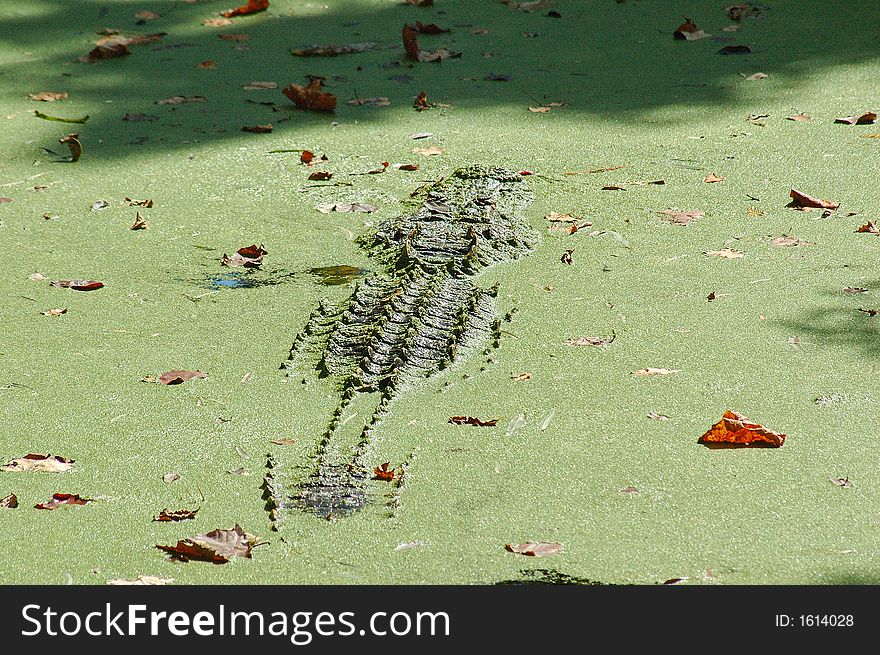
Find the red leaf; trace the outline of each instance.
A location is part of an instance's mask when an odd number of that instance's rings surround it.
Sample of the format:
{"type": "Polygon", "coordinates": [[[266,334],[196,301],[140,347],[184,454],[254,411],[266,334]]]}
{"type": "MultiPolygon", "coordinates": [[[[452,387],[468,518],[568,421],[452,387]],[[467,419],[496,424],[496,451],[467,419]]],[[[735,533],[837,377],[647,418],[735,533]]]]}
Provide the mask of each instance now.
{"type": "Polygon", "coordinates": [[[255,13],[266,10],[269,6],[269,0],[248,0],[247,4],[234,9],[223,12],[221,12],[221,15],[228,18],[255,13]]]}
{"type": "Polygon", "coordinates": [[[386,481],[390,482],[394,480],[396,472],[394,468],[389,468],[389,462],[385,462],[380,466],[374,467],[374,475],[373,479],[378,480],[386,481]]]}
{"type": "Polygon", "coordinates": [[[104,286],[102,282],[91,280],[56,280],[49,283],[56,288],[68,288],[79,291],[90,291],[98,289],[104,286]]]}
{"type": "Polygon", "coordinates": [[[322,82],[322,78],[318,77],[312,77],[308,85],[303,86],[292,84],[282,89],[282,93],[292,101],[295,105],[301,109],[312,111],[329,112],[335,111],[336,103],[336,97],[332,94],[321,90],[322,82]]]}
{"type": "Polygon", "coordinates": [[[300,159],[301,163],[308,165],[311,163],[315,156],[314,153],[308,150],[304,150],[301,154],[300,159]]]}
{"type": "Polygon", "coordinates": [[[234,255],[230,257],[224,253],[221,259],[221,265],[235,267],[242,266],[248,268],[257,268],[261,266],[263,257],[268,254],[261,243],[260,247],[254,244],[238,249],[234,255]]]}

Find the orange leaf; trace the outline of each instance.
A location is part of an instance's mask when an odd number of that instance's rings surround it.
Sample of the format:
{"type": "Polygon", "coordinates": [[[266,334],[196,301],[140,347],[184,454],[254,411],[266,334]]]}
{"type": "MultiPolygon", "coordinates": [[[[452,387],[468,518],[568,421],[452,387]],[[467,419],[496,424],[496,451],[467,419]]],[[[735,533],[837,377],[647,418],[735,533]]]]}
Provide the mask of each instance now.
{"type": "Polygon", "coordinates": [[[228,18],[256,13],[268,9],[269,5],[269,0],[248,0],[247,4],[234,9],[223,12],[221,12],[221,15],[228,18]]]}
{"type": "Polygon", "coordinates": [[[373,479],[391,482],[395,477],[395,471],[393,468],[389,468],[389,462],[386,462],[381,465],[374,468],[374,475],[373,479]]]}
{"type": "Polygon", "coordinates": [[[402,31],[403,44],[408,58],[412,60],[418,61],[420,49],[418,42],[418,32],[410,27],[409,25],[405,24],[402,31]]]}
{"type": "Polygon", "coordinates": [[[313,111],[331,112],[335,111],[336,103],[336,98],[332,93],[321,91],[322,81],[323,78],[317,77],[312,77],[308,85],[303,86],[292,84],[282,89],[282,93],[292,101],[295,105],[301,109],[313,111]]]}
{"type": "Polygon", "coordinates": [[[744,416],[736,412],[728,410],[720,421],[711,427],[705,434],[701,436],[698,442],[711,447],[779,447],[783,445],[786,435],[775,432],[757,423],[752,422],[744,416]]]}

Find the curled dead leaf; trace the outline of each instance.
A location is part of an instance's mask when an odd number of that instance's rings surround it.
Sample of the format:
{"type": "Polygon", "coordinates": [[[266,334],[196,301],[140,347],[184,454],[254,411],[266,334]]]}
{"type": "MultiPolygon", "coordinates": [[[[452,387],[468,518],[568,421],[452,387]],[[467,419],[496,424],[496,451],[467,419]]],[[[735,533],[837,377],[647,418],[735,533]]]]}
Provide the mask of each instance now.
{"type": "Polygon", "coordinates": [[[157,516],[152,519],[153,522],[176,522],[186,520],[194,520],[200,508],[193,510],[179,509],[181,510],[170,510],[165,507],[157,516]]]}
{"type": "Polygon", "coordinates": [[[841,123],[851,125],[874,124],[877,119],[877,113],[870,111],[869,112],[865,112],[859,115],[853,115],[846,117],[840,117],[835,119],[834,123],[841,123]]]}
{"type": "Polygon", "coordinates": [[[172,559],[184,562],[192,560],[206,561],[218,564],[227,563],[234,557],[252,558],[252,550],[256,543],[256,537],[245,532],[237,523],[233,529],[220,529],[178,541],[176,545],[172,546],[156,545],[157,548],[170,554],[172,559]]]}
{"type": "Polygon", "coordinates": [[[55,280],[50,283],[50,285],[57,288],[69,288],[78,291],[91,291],[102,288],[104,285],[101,281],[87,280],[55,280]]]}
{"type": "Polygon", "coordinates": [[[224,17],[229,18],[251,14],[266,10],[269,6],[269,0],[248,0],[246,5],[240,6],[234,9],[222,12],[220,13],[224,17]]]}
{"type": "Polygon", "coordinates": [[[833,210],[839,208],[839,203],[835,201],[825,200],[802,193],[796,189],[792,188],[790,192],[791,202],[788,206],[799,209],[808,208],[819,208],[833,210]]]}
{"type": "Polygon", "coordinates": [[[723,249],[706,251],[702,254],[709,256],[714,256],[729,259],[737,259],[745,256],[745,252],[736,249],[724,248],[723,249]]]}
{"type": "Polygon", "coordinates": [[[250,246],[239,248],[234,255],[230,257],[224,253],[220,262],[222,266],[236,267],[240,266],[248,268],[259,268],[262,264],[263,257],[268,253],[261,243],[258,247],[255,243],[250,246]]]}
{"type": "Polygon", "coordinates": [[[334,95],[328,92],[322,91],[322,78],[318,77],[312,77],[308,85],[303,86],[292,84],[282,89],[282,93],[292,101],[298,108],[309,111],[330,112],[335,111],[336,103],[336,99],[334,95]]]}
{"type": "Polygon", "coordinates": [[[649,367],[633,371],[632,375],[637,376],[648,376],[667,375],[674,374],[680,371],[675,369],[655,368],[649,367]]]}
{"type": "Polygon", "coordinates": [[[458,425],[467,425],[479,427],[496,427],[499,419],[482,420],[478,418],[467,416],[453,416],[448,419],[448,423],[458,425]]]}
{"type": "Polygon", "coordinates": [[[28,454],[22,457],[12,459],[7,464],[0,466],[0,471],[9,472],[40,472],[59,473],[68,472],[74,470],[74,460],[69,459],[61,456],[54,456],[50,454],[28,454]]]}
{"type": "Polygon", "coordinates": [[[757,423],[752,422],[744,416],[728,409],[719,422],[714,425],[704,434],[699,438],[698,443],[713,447],[747,447],[751,446],[764,447],[779,447],[783,445],[787,435],[775,432],[757,423]]]}
{"type": "Polygon", "coordinates": [[[34,505],[35,509],[50,510],[54,510],[63,505],[84,505],[93,502],[92,499],[80,497],[78,494],[54,493],[49,501],[34,505]]]}
{"type": "Polygon", "coordinates": [[[206,373],[198,371],[178,370],[170,370],[160,375],[156,381],[164,385],[176,385],[192,379],[203,379],[209,377],[206,373]]]}
{"type": "Polygon", "coordinates": [[[394,468],[389,468],[389,462],[385,462],[379,466],[375,467],[373,479],[390,482],[394,480],[396,475],[396,472],[394,468]]]}
{"type": "Polygon", "coordinates": [[[675,40],[684,40],[693,41],[711,37],[711,35],[697,28],[696,24],[689,18],[686,18],[686,21],[674,31],[673,35],[675,40]]]}
{"type": "Polygon", "coordinates": [[[506,544],[505,549],[510,552],[527,556],[540,557],[557,554],[563,550],[562,544],[557,543],[539,542],[530,542],[523,544],[506,544]]]}
{"type": "Polygon", "coordinates": [[[18,507],[18,501],[17,496],[13,493],[11,493],[6,496],[0,499],[0,508],[14,509],[18,507]]]}
{"type": "Polygon", "coordinates": [[[31,93],[27,96],[31,101],[52,102],[66,99],[70,96],[68,92],[48,92],[31,93]]]}

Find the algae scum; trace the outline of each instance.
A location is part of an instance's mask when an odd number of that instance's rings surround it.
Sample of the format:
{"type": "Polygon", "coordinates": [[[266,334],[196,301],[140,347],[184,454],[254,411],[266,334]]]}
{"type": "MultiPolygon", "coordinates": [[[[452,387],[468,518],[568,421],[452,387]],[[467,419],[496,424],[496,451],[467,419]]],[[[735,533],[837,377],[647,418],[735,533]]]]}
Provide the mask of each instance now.
{"type": "MultiPolygon", "coordinates": [[[[313,460],[299,480],[292,465],[270,459],[264,487],[268,506],[276,523],[288,509],[299,508],[323,517],[348,516],[368,503],[374,463],[371,458],[376,429],[395,397],[410,387],[484,346],[487,354],[500,337],[500,322],[493,302],[498,288],[480,288],[473,280],[486,267],[518,258],[530,252],[539,237],[520,216],[533,198],[521,176],[499,167],[469,167],[456,170],[449,178],[421,187],[411,194],[412,212],[381,223],[375,233],[360,238],[360,243],[381,269],[357,284],[349,298],[340,304],[321,303],[296,339],[283,366],[291,376],[310,372],[336,380],[341,398],[322,435],[318,437],[313,460]]],[[[393,481],[391,506],[398,503],[408,460],[393,481]]]]}

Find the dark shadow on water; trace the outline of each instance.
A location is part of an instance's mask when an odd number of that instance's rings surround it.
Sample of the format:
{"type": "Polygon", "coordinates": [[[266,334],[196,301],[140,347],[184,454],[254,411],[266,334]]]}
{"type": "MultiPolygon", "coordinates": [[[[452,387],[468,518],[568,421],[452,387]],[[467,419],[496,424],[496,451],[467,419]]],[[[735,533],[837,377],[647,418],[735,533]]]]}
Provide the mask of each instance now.
{"type": "Polygon", "coordinates": [[[32,17],[23,12],[5,12],[0,34],[8,49],[0,61],[0,79],[6,87],[70,91],[70,100],[48,104],[15,99],[15,106],[23,113],[35,108],[55,116],[79,116],[86,100],[91,116],[86,124],[46,123],[46,141],[18,145],[13,154],[29,159],[38,156],[41,145],[57,149],[54,135],[78,130],[89,160],[113,160],[241,138],[241,127],[272,123],[275,133],[250,135],[270,148],[305,146],[294,142],[299,126],[371,121],[389,111],[410,111],[414,97],[424,90],[431,101],[452,104],[455,109],[433,109],[430,114],[480,111],[492,107],[512,107],[528,120],[527,106],[556,101],[567,105],[540,118],[565,123],[575,119],[651,123],[656,109],[675,108],[663,121],[686,122],[697,112],[727,107],[762,83],[766,91],[795,89],[797,78],[811,76],[823,68],[878,60],[877,30],[858,27],[880,25],[880,3],[870,0],[830,3],[825,0],[782,0],[770,3],[763,20],[742,20],[736,33],[721,30],[732,22],[723,11],[725,3],[672,0],[633,0],[620,4],[607,0],[556,0],[553,7],[562,17],[516,11],[495,1],[445,0],[423,10],[400,3],[333,2],[308,4],[299,0],[273,0],[269,11],[236,19],[229,27],[207,27],[200,23],[237,2],[156,0],[148,6],[162,17],[138,25],[135,13],[141,5],[104,0],[44,0],[32,17]],[[309,74],[321,75],[339,100],[336,115],[294,111],[279,89],[291,82],[303,84],[309,74]],[[131,46],[131,55],[86,65],[75,60],[93,49],[97,31],[107,27],[134,33],[168,33],[160,42],[131,46]],[[464,55],[438,63],[407,62],[401,44],[401,25],[418,20],[450,29],[449,33],[419,37],[423,50],[448,48],[464,55]],[[290,49],[317,44],[345,44],[372,41],[379,46],[368,52],[332,57],[294,57],[290,49]],[[686,14],[714,38],[690,42],[673,40],[672,33],[686,14]],[[347,100],[387,95],[393,106],[384,108],[349,106],[347,100]],[[159,99],[176,96],[205,96],[206,102],[158,106],[159,99]],[[717,51],[725,45],[749,45],[752,55],[723,57],[717,51]],[[261,80],[278,82],[278,89],[243,91],[242,85],[261,80]],[[770,73],[770,79],[751,83],[739,75],[759,71],[770,73]],[[126,113],[148,115],[148,121],[122,121],[126,113]],[[243,35],[244,41],[219,40],[219,34],[243,35]],[[214,69],[196,68],[200,61],[214,60],[214,69]]]}
{"type": "Polygon", "coordinates": [[[607,586],[611,584],[585,578],[573,576],[563,573],[553,569],[524,569],[520,571],[521,578],[496,582],[495,585],[573,585],[596,586],[607,586]]]}

